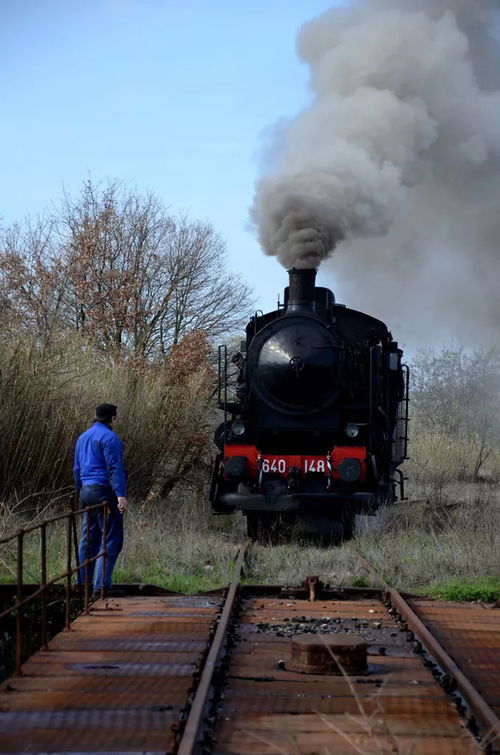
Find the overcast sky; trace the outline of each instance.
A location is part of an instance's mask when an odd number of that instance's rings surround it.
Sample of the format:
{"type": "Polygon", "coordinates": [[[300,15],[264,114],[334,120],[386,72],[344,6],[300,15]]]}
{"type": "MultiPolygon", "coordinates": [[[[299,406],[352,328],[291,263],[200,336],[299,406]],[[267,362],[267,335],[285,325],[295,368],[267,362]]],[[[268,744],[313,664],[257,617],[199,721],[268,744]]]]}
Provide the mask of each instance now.
{"type": "MultiPolygon", "coordinates": [[[[174,209],[188,210],[193,217],[210,220],[227,241],[230,263],[255,288],[259,308],[270,309],[286,283],[286,274],[275,258],[264,257],[248,224],[248,210],[273,125],[299,111],[307,102],[307,72],[294,53],[297,30],[305,22],[336,3],[329,0],[258,0],[247,2],[215,0],[0,0],[0,62],[2,118],[0,124],[0,216],[5,224],[37,212],[61,196],[63,186],[73,193],[90,172],[95,181],[116,176],[143,191],[151,190],[174,209]]],[[[332,283],[321,270],[318,282],[324,285],[332,283]]]]}

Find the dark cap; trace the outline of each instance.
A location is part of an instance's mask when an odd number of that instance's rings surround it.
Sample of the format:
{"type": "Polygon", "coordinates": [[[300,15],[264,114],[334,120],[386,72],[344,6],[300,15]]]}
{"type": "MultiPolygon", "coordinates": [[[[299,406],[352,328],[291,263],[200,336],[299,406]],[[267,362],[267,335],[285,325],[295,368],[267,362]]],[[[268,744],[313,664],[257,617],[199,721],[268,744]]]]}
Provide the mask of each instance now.
{"type": "Polygon", "coordinates": [[[112,418],[117,416],[117,406],[113,404],[109,403],[103,403],[96,406],[95,413],[96,419],[100,421],[106,422],[110,422],[112,418]]]}

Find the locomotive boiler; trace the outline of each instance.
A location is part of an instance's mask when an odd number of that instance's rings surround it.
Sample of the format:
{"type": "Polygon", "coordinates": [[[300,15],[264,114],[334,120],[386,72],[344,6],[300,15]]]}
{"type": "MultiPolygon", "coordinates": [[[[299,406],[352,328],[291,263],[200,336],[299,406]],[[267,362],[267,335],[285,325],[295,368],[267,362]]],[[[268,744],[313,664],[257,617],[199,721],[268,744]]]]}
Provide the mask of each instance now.
{"type": "Polygon", "coordinates": [[[256,314],[248,323],[240,351],[229,359],[226,346],[219,347],[219,406],[225,417],[214,436],[219,452],[216,458],[210,494],[213,513],[231,513],[239,510],[245,513],[250,537],[279,532],[293,523],[336,540],[351,538],[356,513],[374,514],[379,506],[404,497],[403,476],[399,468],[407,453],[408,393],[408,368],[402,362],[402,351],[382,321],[337,303],[330,289],[315,286],[316,269],[291,269],[283,303],[274,312],[256,314]]]}

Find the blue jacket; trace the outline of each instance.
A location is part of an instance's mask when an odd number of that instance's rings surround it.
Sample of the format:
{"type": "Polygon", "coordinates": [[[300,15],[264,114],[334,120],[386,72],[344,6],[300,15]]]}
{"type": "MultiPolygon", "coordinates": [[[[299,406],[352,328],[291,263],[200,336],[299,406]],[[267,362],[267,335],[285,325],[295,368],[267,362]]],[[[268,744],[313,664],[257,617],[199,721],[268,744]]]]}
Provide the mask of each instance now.
{"type": "Polygon", "coordinates": [[[77,491],[83,486],[92,485],[100,485],[111,487],[118,497],[126,497],[126,474],[123,462],[123,451],[121,439],[104,423],[97,421],[79,437],[76,443],[73,474],[77,491]]]}

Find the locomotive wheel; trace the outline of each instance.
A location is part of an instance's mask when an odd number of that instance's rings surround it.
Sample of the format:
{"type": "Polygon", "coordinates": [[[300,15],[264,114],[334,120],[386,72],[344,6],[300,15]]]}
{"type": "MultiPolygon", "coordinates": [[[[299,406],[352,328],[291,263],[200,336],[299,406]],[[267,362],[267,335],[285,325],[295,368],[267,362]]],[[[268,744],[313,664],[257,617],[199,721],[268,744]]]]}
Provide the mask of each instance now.
{"type": "Polygon", "coordinates": [[[353,538],[355,525],[355,514],[350,511],[344,511],[341,522],[342,526],[342,541],[347,541],[353,538]]]}
{"type": "Polygon", "coordinates": [[[247,536],[253,540],[258,540],[258,536],[261,529],[262,528],[261,517],[258,513],[246,513],[247,531],[247,536]]]}
{"type": "Polygon", "coordinates": [[[340,519],[332,519],[325,515],[317,514],[288,514],[272,512],[247,512],[247,535],[253,540],[262,544],[274,545],[286,543],[294,540],[299,541],[309,541],[315,544],[322,544],[326,546],[336,545],[351,539],[353,535],[355,517],[353,513],[345,510],[340,519]]]}
{"type": "Polygon", "coordinates": [[[262,544],[277,544],[289,541],[293,523],[287,515],[274,512],[248,512],[246,516],[247,518],[247,535],[252,539],[262,544]]]}

